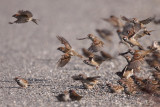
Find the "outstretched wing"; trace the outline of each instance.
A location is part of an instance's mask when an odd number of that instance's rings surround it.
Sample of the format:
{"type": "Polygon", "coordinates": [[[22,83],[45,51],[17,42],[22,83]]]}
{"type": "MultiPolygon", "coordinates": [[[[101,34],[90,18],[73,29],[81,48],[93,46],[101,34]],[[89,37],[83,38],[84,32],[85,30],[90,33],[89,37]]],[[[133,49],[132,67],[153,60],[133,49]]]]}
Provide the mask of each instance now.
{"type": "Polygon", "coordinates": [[[64,38],[60,36],[57,36],[58,40],[61,41],[62,45],[63,43],[67,49],[71,49],[72,48],[68,41],[64,38]]]}
{"type": "Polygon", "coordinates": [[[89,46],[88,51],[93,52],[97,52],[101,50],[102,46],[103,45],[95,45],[93,42],[90,47],[89,46]]]}
{"type": "Polygon", "coordinates": [[[63,67],[70,61],[71,57],[70,55],[65,55],[67,54],[63,55],[62,56],[59,60],[57,64],[57,67],[63,67]]]}
{"type": "Polygon", "coordinates": [[[155,15],[154,17],[150,17],[144,20],[141,20],[140,23],[145,24],[147,24],[151,22],[155,19],[155,15]]]}
{"type": "Polygon", "coordinates": [[[86,49],[84,48],[82,48],[82,52],[85,57],[88,57],[93,54],[94,53],[92,53],[86,49]]]}
{"type": "Polygon", "coordinates": [[[27,11],[19,10],[18,13],[19,14],[23,16],[32,17],[33,17],[33,15],[30,11],[26,10],[27,11]]]}
{"type": "Polygon", "coordinates": [[[103,58],[104,57],[106,59],[112,59],[112,56],[109,54],[103,51],[100,52],[103,58]]]}

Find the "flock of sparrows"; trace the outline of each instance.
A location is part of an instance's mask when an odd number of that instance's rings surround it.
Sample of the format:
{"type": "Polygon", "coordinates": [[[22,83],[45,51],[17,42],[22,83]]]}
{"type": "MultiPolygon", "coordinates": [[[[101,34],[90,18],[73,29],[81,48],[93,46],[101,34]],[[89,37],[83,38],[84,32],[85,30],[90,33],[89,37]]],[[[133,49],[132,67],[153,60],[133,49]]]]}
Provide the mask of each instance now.
{"type": "MultiPolygon", "coordinates": [[[[120,93],[124,92],[127,94],[135,94],[140,92],[155,95],[160,95],[160,41],[154,41],[151,46],[145,47],[144,48],[138,40],[145,36],[146,35],[151,35],[152,30],[148,30],[146,26],[150,23],[153,22],[156,24],[160,24],[160,20],[156,20],[155,17],[150,17],[146,19],[142,20],[138,20],[137,18],[128,18],[124,16],[121,16],[121,19],[113,15],[108,18],[103,20],[108,22],[117,30],[117,34],[120,40],[120,43],[124,44],[128,47],[128,51],[123,53],[119,53],[119,55],[124,57],[128,63],[121,72],[117,72],[116,74],[121,78],[116,82],[120,85],[116,85],[106,82],[106,85],[110,91],[110,92],[115,93],[120,93]],[[144,61],[146,61],[150,67],[154,67],[154,70],[150,72],[153,74],[151,78],[145,78],[139,77],[135,74],[140,72],[144,61]],[[124,23],[121,22],[123,21],[124,23]]],[[[88,48],[89,49],[82,48],[82,51],[83,55],[78,54],[72,47],[68,41],[63,37],[61,36],[57,36],[57,39],[65,46],[63,47],[59,47],[56,49],[64,53],[58,61],[57,63],[57,67],[64,67],[70,60],[72,56],[76,56],[80,58],[86,64],[90,66],[94,67],[98,70],[100,66],[104,61],[113,59],[113,57],[109,54],[103,51],[102,48],[104,48],[104,42],[94,35],[92,34],[88,34],[87,37],[81,38],[77,38],[77,40],[79,40],[90,39],[92,43],[91,44],[88,48]]],[[[81,82],[84,88],[88,89],[92,89],[98,82],[99,77],[101,76],[88,77],[84,74],[78,74],[80,75],[76,75],[72,76],[73,79],[81,82]]],[[[34,19],[32,13],[29,11],[25,11],[21,10],[17,13],[13,15],[17,20],[13,22],[9,22],[9,24],[18,23],[25,23],[31,21],[32,21],[37,24],[38,19],[34,19]]],[[[76,100],[80,101],[79,100],[83,97],[79,95],[73,90],[68,90],[70,91],[65,91],[57,96],[56,96],[59,101],[72,101],[76,100]]],[[[112,42],[111,38],[109,37],[114,34],[109,30],[107,29],[96,29],[96,31],[103,40],[107,42],[112,42]]],[[[28,81],[20,77],[16,77],[14,80],[16,81],[18,85],[26,89],[29,85],[28,81]]]]}

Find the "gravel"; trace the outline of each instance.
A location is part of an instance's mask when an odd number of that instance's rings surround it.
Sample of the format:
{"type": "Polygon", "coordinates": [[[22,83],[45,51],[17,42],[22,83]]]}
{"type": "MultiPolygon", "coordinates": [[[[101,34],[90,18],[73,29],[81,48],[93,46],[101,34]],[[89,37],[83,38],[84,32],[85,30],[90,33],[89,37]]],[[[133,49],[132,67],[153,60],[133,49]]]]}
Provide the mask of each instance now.
{"type": "MultiPolygon", "coordinates": [[[[106,85],[106,81],[116,84],[119,78],[115,73],[122,70],[127,63],[121,56],[117,56],[118,52],[123,52],[127,50],[126,46],[118,44],[119,40],[115,30],[111,25],[103,21],[102,18],[106,18],[112,15],[120,16],[124,15],[128,17],[135,17],[142,19],[155,15],[160,18],[160,0],[129,0],[58,0],[19,0],[1,0],[0,7],[1,18],[0,22],[1,22],[0,26],[1,30],[0,35],[1,35],[0,42],[0,76],[1,74],[0,83],[0,107],[61,107],[65,106],[70,107],[77,107],[81,106],[92,107],[100,106],[104,107],[108,106],[119,107],[159,106],[151,99],[144,98],[140,95],[132,95],[109,93],[106,85]],[[99,70],[84,64],[78,57],[72,57],[71,61],[63,68],[57,69],[55,68],[57,60],[61,57],[62,53],[56,50],[58,46],[62,46],[55,36],[60,35],[66,38],[70,43],[74,49],[81,53],[81,48],[83,47],[88,48],[91,42],[86,40],[77,42],[76,37],[84,37],[90,33],[97,34],[94,30],[98,28],[101,29],[106,28],[113,31],[114,35],[112,37],[113,43],[106,43],[104,50],[117,58],[108,62],[104,62],[99,70]],[[72,80],[71,76],[81,73],[85,73],[89,76],[94,76],[98,75],[101,76],[99,84],[94,89],[88,90],[82,89],[81,83],[72,80]],[[22,9],[25,10],[30,10],[34,15],[34,17],[40,19],[38,26],[31,22],[24,24],[15,24],[11,25],[7,23],[10,21],[14,21],[15,19],[11,17],[15,12],[22,9]],[[80,102],[61,102],[57,101],[56,96],[64,91],[64,90],[74,89],[79,94],[83,96],[80,102]],[[20,76],[27,79],[32,86],[25,89],[20,88],[13,79],[13,77],[20,76]]],[[[148,29],[157,30],[150,36],[143,37],[141,40],[142,45],[145,47],[149,46],[154,40],[160,40],[159,34],[160,32],[160,26],[152,24],[147,25],[148,29]]],[[[150,75],[148,68],[144,67],[140,75],[145,76],[150,75]]]]}

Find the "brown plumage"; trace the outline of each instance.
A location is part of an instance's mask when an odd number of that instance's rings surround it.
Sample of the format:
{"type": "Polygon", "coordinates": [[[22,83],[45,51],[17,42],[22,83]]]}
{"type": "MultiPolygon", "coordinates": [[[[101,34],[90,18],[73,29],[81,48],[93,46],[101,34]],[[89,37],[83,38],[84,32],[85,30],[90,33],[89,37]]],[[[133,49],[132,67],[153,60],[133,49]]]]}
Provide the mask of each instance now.
{"type": "Polygon", "coordinates": [[[110,54],[103,51],[100,51],[101,55],[104,59],[113,59],[113,58],[110,54]]]}
{"type": "Polygon", "coordinates": [[[34,19],[33,16],[33,15],[30,11],[26,10],[27,11],[19,10],[17,13],[12,16],[13,17],[17,19],[17,20],[13,22],[9,22],[9,24],[18,23],[25,23],[31,21],[35,23],[35,24],[39,24],[37,22],[38,19],[34,19]]]}
{"type": "Polygon", "coordinates": [[[148,48],[156,51],[160,53],[160,42],[156,41],[153,41],[152,45],[148,47],[148,48]]]}
{"type": "Polygon", "coordinates": [[[145,56],[154,51],[150,50],[135,50],[134,54],[131,60],[128,65],[127,69],[131,70],[132,69],[135,71],[133,72],[138,72],[141,68],[142,63],[143,64],[145,56]]]}
{"type": "Polygon", "coordinates": [[[138,38],[139,39],[144,36],[146,35],[150,35],[151,32],[155,30],[153,30],[149,31],[145,29],[131,36],[123,36],[123,40],[128,43],[132,46],[137,46],[141,49],[144,49],[140,43],[138,42],[138,38]]]}
{"type": "Polygon", "coordinates": [[[154,17],[150,17],[146,19],[140,21],[136,18],[130,18],[130,19],[124,16],[123,15],[121,19],[127,22],[128,23],[133,23],[134,25],[134,30],[136,34],[140,29],[144,29],[145,28],[144,25],[148,24],[154,20],[155,19],[155,15],[154,17]]]}
{"type": "Polygon", "coordinates": [[[123,23],[119,20],[119,18],[113,15],[112,15],[108,18],[104,18],[103,20],[108,22],[114,27],[118,29],[122,28],[123,27],[123,23]]]}
{"type": "Polygon", "coordinates": [[[139,90],[138,91],[136,84],[135,86],[134,80],[130,77],[131,78],[126,79],[128,78],[123,78],[119,80],[118,79],[118,83],[124,87],[124,92],[127,94],[136,94],[139,90]]]}
{"type": "Polygon", "coordinates": [[[56,49],[59,50],[63,52],[65,54],[63,55],[62,56],[59,60],[57,64],[57,67],[64,67],[70,60],[72,55],[73,56],[77,56],[81,58],[82,58],[84,57],[80,55],[75,51],[74,51],[68,41],[64,38],[60,36],[57,36],[58,39],[61,43],[65,45],[65,47],[60,47],[56,49]]]}
{"type": "Polygon", "coordinates": [[[97,70],[99,67],[106,59],[101,56],[96,55],[87,50],[83,48],[82,50],[84,55],[85,56],[89,58],[87,60],[86,58],[83,62],[88,65],[95,67],[96,67],[97,70]]]}
{"type": "Polygon", "coordinates": [[[69,90],[70,97],[72,101],[78,100],[77,101],[81,100],[82,96],[78,95],[74,90],[69,90]]]}
{"type": "Polygon", "coordinates": [[[155,59],[147,59],[146,61],[150,66],[154,68],[158,71],[160,71],[160,61],[159,61],[155,59]]]}
{"type": "Polygon", "coordinates": [[[101,40],[92,34],[88,34],[86,38],[78,38],[78,40],[90,39],[92,42],[91,46],[87,49],[91,52],[96,52],[100,51],[104,44],[101,40]]]}
{"type": "Polygon", "coordinates": [[[123,77],[127,79],[131,77],[133,74],[133,68],[132,70],[128,70],[124,71],[123,76],[123,77]]]}
{"type": "Polygon", "coordinates": [[[108,87],[111,93],[122,93],[124,91],[124,87],[120,85],[114,85],[110,83],[107,82],[106,84],[108,87]]]}
{"type": "Polygon", "coordinates": [[[19,77],[15,77],[14,79],[17,83],[18,85],[24,88],[27,88],[29,86],[28,81],[23,78],[19,77]]]}
{"type": "Polygon", "coordinates": [[[61,95],[60,93],[58,96],[55,97],[60,101],[64,101],[64,102],[72,100],[70,99],[70,95],[68,91],[64,91],[61,95]]]}
{"type": "Polygon", "coordinates": [[[111,38],[109,37],[113,35],[113,34],[110,30],[106,29],[96,29],[96,31],[102,39],[103,39],[107,41],[112,42],[111,38]]]}
{"type": "Polygon", "coordinates": [[[100,78],[100,76],[88,77],[84,74],[80,74],[77,76],[76,76],[71,77],[75,80],[80,80],[82,83],[84,88],[88,89],[92,89],[98,82],[98,78],[100,78]]]}

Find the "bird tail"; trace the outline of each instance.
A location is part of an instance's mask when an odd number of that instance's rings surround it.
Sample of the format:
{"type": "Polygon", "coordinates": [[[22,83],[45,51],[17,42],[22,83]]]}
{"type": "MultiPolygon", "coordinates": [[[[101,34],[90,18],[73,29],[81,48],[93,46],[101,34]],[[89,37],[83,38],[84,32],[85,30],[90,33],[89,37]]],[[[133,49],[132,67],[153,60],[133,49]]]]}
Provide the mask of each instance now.
{"type": "Polygon", "coordinates": [[[37,20],[39,19],[32,19],[33,22],[38,25],[37,20]]]}

